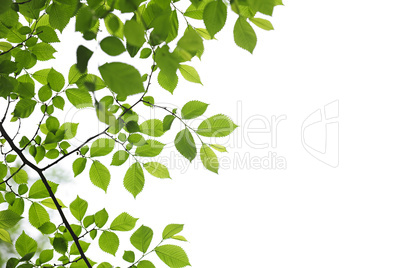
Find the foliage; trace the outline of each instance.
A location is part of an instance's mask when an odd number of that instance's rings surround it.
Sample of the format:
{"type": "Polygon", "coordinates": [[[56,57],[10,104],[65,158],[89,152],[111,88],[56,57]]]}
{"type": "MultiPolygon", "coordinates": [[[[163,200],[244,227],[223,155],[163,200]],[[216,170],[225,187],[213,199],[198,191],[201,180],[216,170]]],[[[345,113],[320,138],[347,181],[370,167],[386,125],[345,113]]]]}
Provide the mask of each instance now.
{"type": "Polygon", "coordinates": [[[137,219],[125,211],[111,219],[106,209],[91,213],[91,204],[79,196],[68,205],[56,197],[59,184],[48,179],[44,172],[57,167],[66,159],[76,157],[71,168],[76,177],[89,168],[89,177],[93,185],[107,192],[112,176],[103,157],[114,154],[110,165],[121,166],[130,158],[133,162],[126,171],[123,181],[124,188],[136,198],[145,186],[144,168],[151,176],[162,179],[171,178],[167,167],[151,158],[159,155],[166,145],[156,139],[171,131],[172,122],[178,121],[183,127],[175,136],[174,143],[178,152],[190,162],[199,156],[206,169],[218,174],[219,162],[215,152],[227,152],[223,145],[207,143],[209,138],[229,136],[238,126],[228,117],[221,114],[211,116],[201,122],[197,128],[190,127],[190,120],[198,118],[206,112],[209,104],[196,100],[188,101],[179,111],[158,105],[150,93],[151,80],[156,76],[159,85],[172,94],[178,84],[178,73],[189,82],[202,84],[199,73],[189,64],[194,57],[201,58],[204,51],[204,41],[214,39],[226,24],[229,9],[237,16],[233,31],[235,44],[252,53],[257,43],[257,38],[251,23],[265,30],[272,30],[272,24],[262,16],[271,16],[275,5],[282,5],[281,0],[173,0],[0,0],[0,106],[4,113],[0,122],[0,210],[0,240],[13,245],[19,256],[7,257],[7,267],[50,267],[54,266],[73,267],[113,267],[110,263],[102,262],[102,256],[87,256],[86,252],[89,247],[95,247],[95,238],[101,250],[115,256],[125,232],[129,232],[132,248],[119,257],[128,262],[130,267],[155,267],[150,260],[144,260],[151,253],[172,268],[178,268],[191,265],[183,248],[168,241],[187,241],[180,233],[183,229],[183,224],[170,224],[163,230],[162,239],[155,247],[150,247],[155,235],[151,228],[143,225],[136,228],[137,219]],[[148,73],[141,73],[135,65],[117,61],[101,63],[98,73],[89,73],[88,68],[94,52],[85,45],[78,45],[76,52],[76,62],[65,75],[49,65],[43,69],[39,63],[56,58],[56,43],[60,42],[64,30],[69,23],[73,23],[85,42],[98,41],[100,49],[109,56],[127,55],[136,64],[142,61],[149,63],[148,73]],[[71,141],[80,129],[79,122],[62,122],[63,113],[70,105],[76,109],[91,107],[100,122],[106,127],[95,135],[86,137],[86,141],[75,147],[71,141]],[[42,244],[22,230],[14,237],[12,230],[24,217],[38,234],[46,235],[50,243],[42,244]],[[139,104],[166,111],[166,117],[159,119],[153,118],[140,122],[136,109],[139,104]],[[36,122],[32,132],[20,133],[21,125],[36,122]],[[61,224],[51,216],[50,210],[55,210],[61,218],[61,224]],[[100,32],[107,33],[105,38],[100,32]]]}

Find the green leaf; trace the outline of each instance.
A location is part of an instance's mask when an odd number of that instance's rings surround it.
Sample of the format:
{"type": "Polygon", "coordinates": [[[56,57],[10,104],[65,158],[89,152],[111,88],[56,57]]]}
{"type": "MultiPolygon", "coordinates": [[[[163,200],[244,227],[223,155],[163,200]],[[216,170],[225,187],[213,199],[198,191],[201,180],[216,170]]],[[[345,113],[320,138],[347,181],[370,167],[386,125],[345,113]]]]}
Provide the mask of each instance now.
{"type": "Polygon", "coordinates": [[[37,44],[31,48],[31,52],[37,57],[37,60],[41,61],[45,61],[56,58],[52,55],[56,52],[57,52],[50,44],[42,42],[37,44]]]}
{"type": "Polygon", "coordinates": [[[58,253],[63,254],[67,251],[68,245],[68,243],[64,237],[60,234],[56,234],[56,235],[53,241],[53,247],[58,253]]]}
{"type": "Polygon", "coordinates": [[[183,37],[178,41],[176,50],[179,52],[183,59],[188,60],[189,60],[197,54],[197,52],[202,51],[204,48],[202,39],[194,29],[190,27],[188,27],[183,35],[183,37]]]}
{"type": "Polygon", "coordinates": [[[168,91],[173,94],[174,89],[177,87],[178,81],[178,77],[176,73],[170,74],[161,70],[158,75],[158,82],[160,86],[168,91]]]}
{"type": "Polygon", "coordinates": [[[151,262],[147,260],[143,260],[139,262],[137,266],[137,268],[155,268],[155,267],[152,262],[151,262]]]}
{"type": "Polygon", "coordinates": [[[76,5],[72,5],[60,4],[56,2],[54,2],[46,10],[49,15],[49,22],[52,27],[58,29],[61,33],[63,30],[67,25],[74,13],[76,9],[76,5]]]}
{"type": "Polygon", "coordinates": [[[68,140],[73,138],[76,136],[78,125],[78,123],[73,123],[67,122],[63,124],[62,124],[58,130],[65,134],[64,135],[63,139],[65,140],[68,140]]]}
{"type": "Polygon", "coordinates": [[[20,99],[16,105],[14,112],[14,116],[16,117],[23,118],[27,118],[31,115],[34,110],[37,103],[36,102],[36,101],[29,99],[20,99]]]}
{"type": "Polygon", "coordinates": [[[70,67],[70,68],[68,76],[68,83],[71,85],[77,82],[83,75],[79,70],[76,64],[75,64],[70,67]]]}
{"type": "Polygon", "coordinates": [[[190,265],[188,258],[185,252],[181,247],[174,245],[163,245],[155,248],[155,251],[159,258],[167,265],[171,268],[181,268],[190,265]]]}
{"type": "Polygon", "coordinates": [[[78,31],[84,33],[88,32],[95,24],[94,14],[93,13],[91,9],[87,6],[83,5],[79,10],[76,16],[75,32],[76,31],[78,31]]]}
{"type": "Polygon", "coordinates": [[[87,107],[93,107],[92,98],[88,91],[87,90],[72,88],[74,89],[67,89],[66,91],[66,95],[71,104],[72,104],[77,108],[79,109],[87,107]]]}
{"type": "Polygon", "coordinates": [[[0,239],[3,241],[10,243],[12,243],[10,236],[10,235],[7,230],[0,228],[0,239]]]}
{"type": "Polygon", "coordinates": [[[153,157],[159,155],[163,149],[163,147],[166,145],[156,140],[147,140],[145,145],[140,146],[136,148],[135,154],[139,156],[146,157],[153,157]]]}
{"type": "Polygon", "coordinates": [[[81,73],[85,73],[87,68],[88,63],[93,54],[93,52],[84,46],[82,45],[80,45],[77,49],[76,56],[77,54],[77,68],[81,73]]]}
{"type": "Polygon", "coordinates": [[[48,151],[45,155],[45,157],[49,158],[50,159],[56,159],[59,155],[59,151],[56,149],[52,149],[48,151]]]}
{"type": "Polygon", "coordinates": [[[144,253],[147,251],[151,242],[153,237],[153,233],[152,229],[146,226],[142,225],[141,227],[136,230],[130,238],[130,241],[133,246],[140,251],[144,253]]]}
{"type": "Polygon", "coordinates": [[[222,146],[223,145],[213,144],[209,144],[211,147],[217,151],[222,152],[227,152],[226,147],[222,146]]]}
{"type": "MultiPolygon", "coordinates": [[[[18,184],[26,184],[28,181],[28,175],[26,171],[22,169],[20,170],[13,176],[13,180],[18,184]]],[[[19,169],[16,167],[10,167],[10,174],[14,174],[19,169]]]]}
{"type": "Polygon", "coordinates": [[[25,234],[24,230],[21,235],[18,238],[15,243],[15,246],[16,250],[21,257],[22,255],[22,257],[30,253],[35,253],[37,249],[37,242],[29,236],[25,234]]]}
{"type": "Polygon", "coordinates": [[[204,120],[199,126],[197,130],[197,133],[202,136],[209,137],[224,137],[228,135],[233,132],[233,130],[237,128],[237,125],[233,123],[233,121],[226,116],[221,114],[218,114],[204,120]]]}
{"type": "Polygon", "coordinates": [[[157,162],[148,162],[143,165],[146,170],[152,175],[158,178],[170,178],[170,175],[168,170],[166,166],[161,164],[157,162]]]}
{"type": "Polygon", "coordinates": [[[167,239],[172,237],[182,231],[184,226],[183,224],[169,224],[164,228],[162,236],[163,239],[167,239]]]}
{"type": "Polygon", "coordinates": [[[175,116],[171,115],[166,115],[163,120],[163,131],[165,132],[169,130],[170,130],[172,124],[175,118],[175,116]]]}
{"type": "Polygon", "coordinates": [[[124,150],[120,150],[116,152],[115,152],[113,156],[111,165],[118,166],[119,166],[125,163],[129,156],[129,154],[124,150]]]}
{"type": "Polygon", "coordinates": [[[65,101],[63,98],[64,97],[59,96],[55,96],[53,99],[53,105],[57,108],[61,110],[63,110],[64,109],[65,101]]]}
{"type": "MultiPolygon", "coordinates": [[[[36,199],[46,198],[50,196],[48,191],[41,179],[36,180],[30,188],[28,196],[29,198],[36,199]]],[[[50,186],[53,193],[56,193],[58,186],[59,185],[53,182],[49,181],[48,182],[49,186],[50,186]]]]}
{"type": "Polygon", "coordinates": [[[152,53],[152,50],[149,48],[145,48],[141,50],[140,54],[140,58],[144,59],[149,57],[152,53]]]}
{"type": "Polygon", "coordinates": [[[182,119],[192,119],[201,116],[206,110],[208,106],[208,104],[195,100],[194,101],[190,101],[186,103],[183,107],[181,111],[182,119]]]}
{"type": "MultiPolygon", "coordinates": [[[[57,207],[55,203],[54,203],[52,198],[48,198],[43,200],[42,199],[41,204],[42,204],[47,207],[52,209],[57,210],[57,207]]],[[[62,208],[66,208],[66,207],[60,199],[56,198],[56,199],[61,207],[62,208]]]]}
{"type": "Polygon", "coordinates": [[[155,137],[159,137],[163,135],[164,134],[163,127],[163,123],[161,120],[157,119],[151,119],[143,122],[140,126],[140,131],[145,134],[151,136],[155,137]]]}
{"type": "Polygon", "coordinates": [[[127,213],[125,212],[122,213],[114,219],[110,226],[111,231],[112,230],[119,231],[129,231],[133,229],[138,219],[133,217],[127,213]]]}
{"type": "Polygon", "coordinates": [[[173,236],[170,238],[181,241],[185,241],[186,243],[187,239],[186,238],[180,235],[177,235],[173,236]]]}
{"type": "Polygon", "coordinates": [[[65,82],[63,75],[52,68],[51,69],[48,74],[47,79],[47,81],[52,89],[57,92],[61,91],[63,89],[65,82]]]}
{"type": "Polygon", "coordinates": [[[58,130],[60,126],[59,120],[56,117],[50,116],[46,121],[46,127],[49,132],[56,133],[57,129],[58,130]]]}
{"type": "Polygon", "coordinates": [[[97,139],[91,146],[90,151],[90,156],[93,157],[105,156],[113,151],[115,145],[115,141],[113,139],[103,138],[99,138],[101,139],[97,139]]]}
{"type": "Polygon", "coordinates": [[[205,144],[203,144],[200,150],[200,154],[201,160],[204,166],[204,167],[213,172],[218,174],[219,164],[219,162],[217,158],[215,153],[205,144]]]}
{"type": "Polygon", "coordinates": [[[222,29],[226,22],[227,16],[227,8],[225,4],[220,0],[216,1],[213,1],[207,4],[204,10],[203,14],[203,18],[206,28],[212,37],[222,29]]]}
{"type": "Polygon", "coordinates": [[[77,158],[73,163],[73,167],[74,177],[78,176],[80,174],[84,171],[85,167],[86,167],[87,159],[83,157],[79,158],[77,158]]]}
{"type": "Polygon", "coordinates": [[[135,255],[133,251],[125,251],[123,255],[123,259],[128,262],[133,263],[135,262],[135,255]]]}
{"type": "Polygon", "coordinates": [[[198,73],[195,69],[194,67],[182,64],[179,67],[180,72],[185,79],[190,82],[202,84],[198,73]]]}
{"type": "Polygon", "coordinates": [[[97,227],[102,228],[106,223],[109,217],[108,213],[107,213],[106,209],[103,209],[95,213],[94,217],[95,223],[97,227]]]}
{"type": "Polygon", "coordinates": [[[119,247],[119,239],[117,235],[115,233],[107,231],[104,231],[101,235],[99,239],[99,247],[105,252],[113,255],[114,257],[119,247]]]}
{"type": "Polygon", "coordinates": [[[98,187],[104,190],[106,194],[108,186],[110,182],[110,173],[108,169],[101,163],[98,161],[94,161],[91,166],[89,173],[90,179],[93,184],[98,187]]]}
{"type": "Polygon", "coordinates": [[[257,42],[257,38],[255,33],[253,29],[247,21],[243,17],[239,17],[236,22],[234,28],[234,39],[236,44],[240,47],[252,53],[255,47],[257,42]]]}
{"type": "Polygon", "coordinates": [[[123,32],[123,26],[124,26],[122,22],[119,18],[119,17],[112,13],[109,13],[105,18],[105,25],[107,30],[110,34],[120,38],[121,39],[125,38],[124,37],[123,32]]]}
{"type": "Polygon", "coordinates": [[[39,258],[39,263],[42,264],[47,262],[53,259],[53,255],[54,255],[53,253],[54,251],[50,249],[49,250],[45,250],[41,251],[39,258]]]}
{"type": "Polygon", "coordinates": [[[137,162],[130,166],[125,175],[123,184],[127,191],[129,191],[134,197],[134,198],[141,192],[143,188],[145,183],[143,171],[140,164],[137,162]]]}
{"type": "Polygon", "coordinates": [[[118,98],[123,98],[127,96],[144,92],[144,88],[141,76],[138,70],[132,66],[125,63],[117,62],[113,62],[111,63],[107,63],[99,67],[101,75],[105,82],[112,91],[118,94],[118,98]]]}
{"type": "Polygon", "coordinates": [[[60,42],[59,38],[58,38],[57,34],[52,27],[48,26],[39,26],[36,31],[38,34],[39,39],[46,43],[60,42]]]}
{"type": "Polygon", "coordinates": [[[176,136],[174,141],[176,149],[186,158],[191,162],[196,156],[197,152],[197,151],[193,137],[190,131],[186,128],[185,129],[179,132],[176,136]]]}
{"type": "Polygon", "coordinates": [[[111,56],[117,56],[124,52],[126,50],[122,42],[119,38],[113,36],[109,36],[105,38],[100,42],[101,49],[107,54],[111,56]]]}
{"type": "Polygon", "coordinates": [[[88,205],[87,201],[83,200],[78,195],[77,197],[70,205],[70,210],[73,216],[79,221],[81,221],[85,215],[88,205]]]}
{"type": "Polygon", "coordinates": [[[144,28],[141,24],[136,21],[132,20],[127,20],[124,26],[124,34],[129,44],[136,47],[142,47],[145,41],[144,32],[144,28]]]}
{"type": "Polygon", "coordinates": [[[10,210],[2,210],[4,211],[0,211],[0,228],[5,228],[7,229],[15,226],[22,218],[22,217],[15,212],[10,210]]]}
{"type": "Polygon", "coordinates": [[[268,31],[270,30],[274,30],[274,28],[271,22],[265,19],[259,18],[250,18],[250,21],[260,28],[268,31]]]}
{"type": "MultiPolygon", "coordinates": [[[[72,255],[80,255],[80,253],[76,244],[74,242],[71,246],[70,253],[72,255]]],[[[84,253],[85,252],[86,252],[90,245],[91,244],[84,241],[79,241],[79,243],[84,253]]]]}
{"type": "Polygon", "coordinates": [[[29,221],[31,224],[33,226],[37,228],[38,228],[44,224],[45,223],[50,221],[50,219],[49,215],[45,209],[40,204],[36,203],[32,203],[32,204],[29,209],[29,221]]]}

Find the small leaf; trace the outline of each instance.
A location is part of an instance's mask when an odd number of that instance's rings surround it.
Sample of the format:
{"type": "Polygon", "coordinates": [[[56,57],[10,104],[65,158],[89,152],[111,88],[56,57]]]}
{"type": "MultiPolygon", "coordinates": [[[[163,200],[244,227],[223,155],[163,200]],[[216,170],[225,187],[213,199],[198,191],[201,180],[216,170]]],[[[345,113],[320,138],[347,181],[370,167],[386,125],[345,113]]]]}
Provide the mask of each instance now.
{"type": "Polygon", "coordinates": [[[43,42],[35,45],[30,49],[33,54],[37,57],[37,60],[41,61],[45,61],[56,58],[52,55],[56,52],[57,52],[50,44],[44,43],[43,42]]]}
{"type": "Polygon", "coordinates": [[[142,47],[145,41],[144,33],[144,29],[142,25],[136,21],[134,20],[127,20],[124,26],[124,34],[129,44],[136,47],[142,47]]]}
{"type": "Polygon", "coordinates": [[[125,251],[123,255],[123,259],[128,262],[133,263],[135,262],[135,255],[133,251],[125,251]]]}
{"type": "Polygon", "coordinates": [[[250,21],[260,28],[268,31],[270,30],[274,30],[274,28],[271,22],[265,19],[259,18],[250,18],[250,21]]]}
{"type": "Polygon", "coordinates": [[[7,229],[15,226],[22,218],[22,217],[13,211],[11,210],[2,210],[4,211],[0,211],[0,228],[5,228],[7,229]]]}
{"type": "Polygon", "coordinates": [[[129,231],[133,229],[138,219],[133,217],[127,213],[124,212],[122,213],[114,219],[110,226],[111,231],[112,230],[119,231],[129,231]]]}
{"type": "Polygon", "coordinates": [[[182,231],[184,226],[183,224],[169,224],[164,228],[162,236],[163,239],[167,239],[172,237],[182,231]]]}
{"type": "Polygon", "coordinates": [[[175,116],[171,115],[166,115],[163,120],[163,131],[165,132],[169,130],[170,130],[172,124],[175,118],[175,116]]]}
{"type": "Polygon", "coordinates": [[[52,68],[51,69],[48,74],[47,79],[47,81],[49,85],[54,91],[58,92],[62,90],[64,86],[65,82],[63,75],[52,68]]]}
{"type": "Polygon", "coordinates": [[[227,14],[227,8],[225,4],[220,0],[216,1],[213,1],[207,4],[203,12],[203,18],[206,28],[212,37],[218,32],[222,29],[226,22],[227,14]]]}
{"type": "Polygon", "coordinates": [[[105,38],[100,42],[101,49],[107,54],[111,56],[117,56],[124,52],[126,50],[123,44],[119,38],[113,36],[109,36],[105,38]]]}
{"type": "Polygon", "coordinates": [[[170,178],[170,175],[168,170],[166,166],[161,164],[157,162],[148,162],[143,165],[146,170],[152,175],[158,178],[170,178]]]}
{"type": "Polygon", "coordinates": [[[185,79],[190,82],[202,84],[198,73],[195,69],[194,67],[187,65],[181,64],[179,67],[180,72],[185,79]]]}
{"type": "Polygon", "coordinates": [[[78,195],[77,197],[70,205],[70,210],[73,216],[79,221],[81,221],[85,215],[88,205],[87,201],[83,200],[78,195]]]}
{"type": "Polygon", "coordinates": [[[179,132],[176,136],[174,141],[176,149],[186,158],[191,162],[196,156],[197,152],[197,151],[193,137],[190,131],[186,128],[185,129],[179,132]]]}
{"type": "MultiPolygon", "coordinates": [[[[52,198],[49,198],[42,200],[41,203],[42,204],[45,206],[55,210],[57,209],[57,207],[53,201],[52,198]]],[[[56,199],[61,207],[62,208],[66,208],[66,207],[60,199],[56,198],[56,199]]]]}
{"type": "Polygon", "coordinates": [[[130,240],[131,243],[135,248],[144,253],[147,251],[153,237],[153,233],[152,229],[144,225],[137,229],[131,237],[130,240]]]}
{"type": "Polygon", "coordinates": [[[163,149],[165,145],[165,144],[155,140],[146,140],[146,144],[138,147],[136,149],[135,154],[139,156],[146,157],[153,157],[159,155],[163,149]]]}
{"type": "Polygon", "coordinates": [[[183,107],[181,111],[182,119],[192,119],[201,116],[206,110],[208,106],[208,104],[198,101],[194,100],[194,101],[187,102],[183,107]]]}
{"type": "Polygon", "coordinates": [[[205,168],[215,173],[218,173],[219,166],[219,162],[217,158],[215,153],[205,144],[203,144],[200,150],[200,154],[202,162],[205,168]]]}
{"type": "Polygon", "coordinates": [[[255,47],[257,42],[257,38],[255,33],[253,29],[250,25],[246,20],[245,18],[239,16],[239,17],[236,22],[234,28],[234,39],[236,44],[240,47],[252,53],[255,47]]]}
{"type": "MultiPolygon", "coordinates": [[[[70,253],[72,255],[80,255],[80,253],[76,244],[74,242],[71,246],[70,253]]],[[[91,244],[84,241],[79,241],[79,243],[84,253],[85,253],[90,245],[91,244]]]]}
{"type": "Polygon", "coordinates": [[[108,186],[110,182],[110,173],[108,169],[101,163],[98,161],[94,161],[91,166],[89,173],[90,179],[93,184],[98,187],[104,190],[106,194],[108,186]]]}
{"type": "Polygon", "coordinates": [[[87,107],[93,107],[92,98],[88,91],[87,90],[72,88],[74,89],[67,89],[66,91],[66,95],[71,104],[72,104],[77,108],[79,109],[87,107]]]}
{"type": "Polygon", "coordinates": [[[50,250],[45,250],[41,251],[39,258],[39,263],[42,264],[47,262],[53,259],[53,250],[49,249],[50,250]]]}
{"type": "Polygon", "coordinates": [[[28,175],[26,171],[22,169],[18,171],[18,168],[16,167],[10,167],[10,174],[16,174],[13,176],[13,180],[18,184],[26,184],[28,181],[28,175]],[[19,171],[18,172],[18,173],[15,172],[19,171]]]}
{"type": "Polygon", "coordinates": [[[47,222],[51,221],[50,220],[49,214],[47,212],[40,204],[36,203],[32,203],[29,210],[29,221],[34,227],[38,228],[47,222]]]}
{"type": "Polygon", "coordinates": [[[216,150],[220,152],[227,152],[226,147],[222,146],[223,145],[214,144],[210,144],[211,147],[216,150]]]}
{"type": "MultiPolygon", "coordinates": [[[[36,199],[46,198],[50,196],[48,191],[41,179],[35,181],[31,187],[30,186],[29,195],[28,193],[29,198],[36,199]]],[[[53,182],[49,181],[48,182],[48,183],[53,193],[56,193],[58,186],[59,185],[53,182]]]]}
{"type": "Polygon", "coordinates": [[[137,268],[155,268],[155,267],[152,262],[151,262],[147,260],[143,260],[139,262],[137,266],[137,268]]]}
{"type": "Polygon", "coordinates": [[[95,213],[94,217],[95,223],[97,227],[102,228],[106,223],[109,217],[109,216],[106,210],[104,209],[103,209],[95,213]]]}
{"type": "Polygon", "coordinates": [[[181,268],[190,265],[188,258],[185,252],[181,247],[174,245],[163,245],[155,248],[155,251],[159,258],[167,265],[171,268],[181,268]]]}
{"type": "Polygon", "coordinates": [[[115,152],[113,156],[111,165],[118,166],[119,166],[125,163],[129,156],[129,154],[124,150],[120,150],[116,152],[115,152]]]}
{"type": "Polygon", "coordinates": [[[119,239],[117,235],[115,233],[107,231],[104,231],[99,238],[99,247],[105,252],[113,255],[114,257],[119,247],[119,239]]]}
{"type": "Polygon", "coordinates": [[[143,171],[140,164],[136,162],[128,169],[125,175],[124,180],[124,186],[128,192],[129,191],[134,197],[134,198],[141,192],[143,188],[145,183],[143,171]]]}
{"type": "Polygon", "coordinates": [[[140,132],[153,137],[159,137],[163,135],[164,134],[163,127],[163,123],[161,120],[157,119],[152,119],[144,121],[140,126],[140,132]]]}
{"type": "Polygon", "coordinates": [[[34,110],[37,103],[36,102],[36,101],[29,99],[22,99],[20,100],[19,100],[15,107],[14,114],[15,117],[23,118],[27,118],[31,115],[34,110]]]}
{"type": "Polygon", "coordinates": [[[79,158],[77,158],[73,163],[73,167],[74,177],[78,176],[80,174],[84,171],[85,167],[86,167],[87,159],[83,157],[79,158]]]}
{"type": "Polygon", "coordinates": [[[173,236],[170,238],[181,241],[185,241],[186,243],[187,239],[186,238],[180,235],[177,235],[173,236]]]}
{"type": "Polygon", "coordinates": [[[85,73],[86,72],[88,63],[93,54],[93,52],[84,46],[82,45],[80,45],[77,49],[76,56],[77,54],[77,65],[76,63],[77,68],[81,73],[85,73]]]}

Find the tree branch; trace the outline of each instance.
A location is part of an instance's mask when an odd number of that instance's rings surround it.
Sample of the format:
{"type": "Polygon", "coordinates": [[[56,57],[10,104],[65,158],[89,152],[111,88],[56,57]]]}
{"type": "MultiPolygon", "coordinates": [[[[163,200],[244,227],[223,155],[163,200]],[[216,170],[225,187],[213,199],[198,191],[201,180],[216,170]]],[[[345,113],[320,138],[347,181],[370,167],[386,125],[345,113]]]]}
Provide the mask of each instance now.
{"type": "Polygon", "coordinates": [[[65,226],[69,232],[73,239],[82,258],[85,262],[88,267],[90,268],[92,267],[87,258],[80,244],[79,243],[79,239],[73,231],[66,217],[49,184],[46,178],[43,173],[43,171],[34,164],[29,161],[25,156],[22,151],[20,151],[11,138],[5,130],[2,123],[0,123],[0,132],[2,136],[6,139],[10,146],[18,155],[21,159],[24,164],[28,166],[32,169],[38,174],[46,188],[51,198],[56,206],[59,213],[65,226]]]}

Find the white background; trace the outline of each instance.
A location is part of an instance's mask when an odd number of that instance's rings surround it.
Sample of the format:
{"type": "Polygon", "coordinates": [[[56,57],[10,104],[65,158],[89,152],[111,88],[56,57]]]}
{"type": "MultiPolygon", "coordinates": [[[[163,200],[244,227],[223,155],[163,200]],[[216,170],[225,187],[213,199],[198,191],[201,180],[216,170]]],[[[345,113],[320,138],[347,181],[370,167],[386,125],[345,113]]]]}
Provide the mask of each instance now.
{"type": "MultiPolygon", "coordinates": [[[[121,187],[125,168],[112,168],[112,183],[106,196],[101,190],[89,185],[87,172],[73,180],[69,162],[65,165],[67,179],[79,183],[66,190],[58,189],[68,205],[78,194],[90,202],[89,214],[106,207],[112,219],[124,210],[141,219],[136,225],[144,224],[154,229],[156,238],[152,245],[156,245],[164,226],[170,223],[185,223],[183,234],[190,242],[183,245],[194,268],[251,267],[290,268],[299,267],[319,268],[340,267],[401,267],[402,235],[400,157],[402,129],[400,125],[401,111],[400,99],[402,62],[401,15],[402,5],[401,1],[327,1],[312,1],[286,1],[284,6],[276,7],[272,21],[276,31],[266,32],[255,27],[258,37],[258,44],[253,55],[235,46],[232,35],[234,16],[230,20],[225,30],[217,35],[218,41],[207,42],[203,61],[194,63],[205,86],[188,83],[181,79],[173,97],[154,82],[149,90],[158,103],[173,103],[180,107],[188,101],[196,99],[210,104],[205,116],[221,113],[228,114],[239,127],[230,139],[220,139],[228,148],[229,153],[217,153],[231,163],[217,175],[205,170],[197,159],[190,165],[178,156],[168,163],[173,180],[159,180],[146,174],[145,190],[135,199],[121,187]],[[301,144],[301,125],[311,113],[335,100],[339,100],[339,167],[333,168],[312,157],[301,144]],[[237,161],[249,157],[258,165],[271,152],[286,160],[286,169],[278,169],[275,165],[263,168],[251,164],[251,160],[241,167],[237,161]],[[276,149],[272,145],[272,133],[267,133],[272,116],[287,116],[277,127],[276,149]]],[[[66,47],[57,49],[67,58],[60,68],[68,68],[74,61],[75,46],[70,55],[66,47]]],[[[124,237],[118,255],[131,248],[128,242],[131,233],[124,237]]],[[[316,136],[311,142],[318,146],[322,145],[324,132],[316,136]]],[[[86,111],[69,116],[78,122],[86,111]]],[[[165,156],[177,154],[170,144],[165,156]]],[[[163,138],[165,142],[171,141],[177,131],[163,138]]],[[[181,127],[176,121],[173,126],[176,131],[181,127]]],[[[158,111],[159,119],[165,113],[158,111]]]]}

